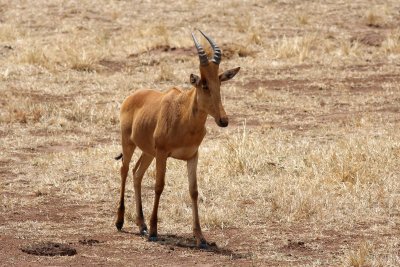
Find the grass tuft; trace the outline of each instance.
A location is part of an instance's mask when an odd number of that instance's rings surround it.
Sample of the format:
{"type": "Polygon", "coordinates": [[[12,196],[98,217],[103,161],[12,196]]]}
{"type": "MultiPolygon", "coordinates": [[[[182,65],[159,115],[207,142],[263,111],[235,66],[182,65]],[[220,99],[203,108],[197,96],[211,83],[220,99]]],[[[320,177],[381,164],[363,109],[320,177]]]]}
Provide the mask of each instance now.
{"type": "Polygon", "coordinates": [[[301,13],[297,14],[296,18],[299,25],[303,26],[309,24],[309,19],[310,19],[308,14],[304,13],[301,13]]]}
{"type": "Polygon", "coordinates": [[[77,51],[70,51],[67,53],[68,61],[70,68],[74,70],[88,72],[92,72],[96,71],[97,63],[95,59],[91,56],[84,50],[79,52],[77,51]]]}
{"type": "Polygon", "coordinates": [[[310,57],[312,52],[316,47],[318,45],[319,39],[316,34],[310,34],[300,37],[295,37],[291,38],[284,36],[283,38],[279,39],[272,45],[272,49],[273,53],[276,58],[281,59],[297,58],[301,63],[305,60],[310,57]]]}
{"type": "Polygon", "coordinates": [[[23,63],[45,67],[48,67],[50,64],[49,58],[45,55],[44,49],[45,48],[34,45],[33,46],[25,50],[21,53],[18,56],[18,61],[19,63],[23,63]]]}
{"type": "Polygon", "coordinates": [[[159,81],[172,81],[176,79],[173,68],[168,64],[166,63],[161,63],[159,67],[160,67],[159,72],[157,79],[159,81]]]}
{"type": "Polygon", "coordinates": [[[382,44],[382,50],[387,54],[400,54],[400,31],[395,31],[388,35],[386,39],[382,44]]]}
{"type": "Polygon", "coordinates": [[[370,9],[365,13],[364,18],[365,24],[369,27],[374,27],[378,28],[384,26],[384,20],[382,16],[382,15],[379,14],[377,10],[370,9]]]}
{"type": "Polygon", "coordinates": [[[372,250],[372,248],[370,244],[366,242],[362,242],[357,249],[348,253],[347,266],[357,267],[370,266],[372,266],[368,263],[368,259],[372,250]]]}

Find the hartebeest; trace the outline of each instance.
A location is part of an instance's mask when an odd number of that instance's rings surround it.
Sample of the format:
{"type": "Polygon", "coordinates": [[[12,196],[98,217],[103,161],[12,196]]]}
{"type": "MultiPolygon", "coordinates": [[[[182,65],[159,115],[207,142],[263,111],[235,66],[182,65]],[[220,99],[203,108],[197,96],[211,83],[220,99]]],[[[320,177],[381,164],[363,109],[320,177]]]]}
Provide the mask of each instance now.
{"type": "Polygon", "coordinates": [[[117,214],[116,227],[120,231],[124,222],[124,197],[125,185],[130,161],[136,147],[141,149],[142,153],[133,170],[136,211],[136,222],[141,234],[146,234],[147,230],[142,209],[141,186],[143,176],[153,159],[156,158],[155,200],[150,221],[149,241],[157,241],[157,216],[160,197],[163,191],[165,182],[166,163],[168,157],[187,161],[187,165],[189,185],[189,190],[192,202],[193,226],[193,233],[199,247],[206,247],[207,243],[203,236],[200,225],[198,213],[197,165],[198,159],[198,149],[206,133],[205,125],[208,114],[212,116],[219,127],[228,127],[228,118],[221,102],[220,84],[234,77],[238,72],[240,67],[228,70],[219,75],[219,66],[222,54],[220,49],[212,39],[200,31],[210,44],[213,51],[213,58],[209,60],[204,50],[192,32],[192,36],[200,61],[200,75],[190,74],[190,82],[194,87],[190,90],[181,90],[175,87],[164,92],[141,89],[126,98],[122,104],[120,112],[120,121],[122,140],[122,154],[115,159],[122,158],[120,203],[117,214]]]}

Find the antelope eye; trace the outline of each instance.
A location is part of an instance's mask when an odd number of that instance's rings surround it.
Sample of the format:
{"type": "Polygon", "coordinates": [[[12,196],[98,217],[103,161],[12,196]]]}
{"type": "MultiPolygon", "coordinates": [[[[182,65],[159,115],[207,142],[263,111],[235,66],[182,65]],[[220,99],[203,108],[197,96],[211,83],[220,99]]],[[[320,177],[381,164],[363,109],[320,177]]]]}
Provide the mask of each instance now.
{"type": "Polygon", "coordinates": [[[207,82],[203,82],[202,85],[202,89],[204,90],[208,90],[208,87],[207,82]]]}

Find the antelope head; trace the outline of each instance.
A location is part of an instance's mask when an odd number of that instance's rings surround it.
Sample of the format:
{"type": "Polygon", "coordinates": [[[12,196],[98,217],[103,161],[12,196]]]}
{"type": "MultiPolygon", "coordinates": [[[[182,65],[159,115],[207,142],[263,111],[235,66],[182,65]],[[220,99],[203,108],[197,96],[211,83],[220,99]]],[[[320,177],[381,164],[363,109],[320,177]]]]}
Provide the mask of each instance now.
{"type": "Polygon", "coordinates": [[[205,37],[210,44],[213,51],[213,56],[210,62],[204,50],[192,32],[192,37],[198,53],[200,62],[200,76],[193,74],[190,75],[190,83],[196,88],[198,109],[210,115],[214,118],[217,125],[221,127],[225,127],[228,126],[229,120],[222,104],[221,97],[220,86],[222,82],[232,79],[237,74],[241,67],[234,68],[221,73],[219,73],[219,66],[222,54],[221,50],[213,40],[201,31],[199,30],[201,34],[205,37]]]}

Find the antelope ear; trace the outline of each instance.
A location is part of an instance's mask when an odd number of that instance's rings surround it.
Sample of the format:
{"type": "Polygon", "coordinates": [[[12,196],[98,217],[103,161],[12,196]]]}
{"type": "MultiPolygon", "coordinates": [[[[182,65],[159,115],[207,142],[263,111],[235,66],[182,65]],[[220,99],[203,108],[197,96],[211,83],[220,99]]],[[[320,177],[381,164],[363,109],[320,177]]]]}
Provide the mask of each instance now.
{"type": "Polygon", "coordinates": [[[226,71],[219,75],[219,79],[221,82],[226,81],[231,79],[239,72],[240,68],[241,67],[236,67],[238,68],[231,69],[226,71]]]}
{"type": "Polygon", "coordinates": [[[198,75],[192,74],[190,76],[190,83],[194,86],[198,86],[200,83],[200,77],[198,75]]]}

